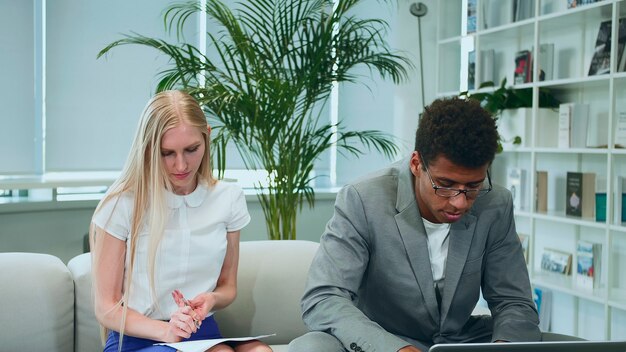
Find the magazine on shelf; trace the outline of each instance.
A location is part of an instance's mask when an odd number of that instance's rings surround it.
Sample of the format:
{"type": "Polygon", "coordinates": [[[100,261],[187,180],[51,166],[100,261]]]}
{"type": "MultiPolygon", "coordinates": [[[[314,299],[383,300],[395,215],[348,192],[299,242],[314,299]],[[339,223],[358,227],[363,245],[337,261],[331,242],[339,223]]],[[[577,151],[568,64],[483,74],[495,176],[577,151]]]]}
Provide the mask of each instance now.
{"type": "Polygon", "coordinates": [[[552,294],[550,290],[537,287],[533,288],[533,300],[536,306],[539,318],[539,329],[542,331],[549,331],[550,327],[551,316],[552,306],[552,294]]]}
{"type": "Polygon", "coordinates": [[[576,284],[579,287],[588,290],[599,287],[599,285],[601,274],[601,262],[602,246],[598,243],[592,243],[587,241],[579,240],[577,244],[577,261],[576,284]]]}
{"type": "Polygon", "coordinates": [[[572,254],[566,252],[548,248],[544,248],[541,261],[541,269],[548,272],[556,273],[564,275],[571,275],[572,254]]]}

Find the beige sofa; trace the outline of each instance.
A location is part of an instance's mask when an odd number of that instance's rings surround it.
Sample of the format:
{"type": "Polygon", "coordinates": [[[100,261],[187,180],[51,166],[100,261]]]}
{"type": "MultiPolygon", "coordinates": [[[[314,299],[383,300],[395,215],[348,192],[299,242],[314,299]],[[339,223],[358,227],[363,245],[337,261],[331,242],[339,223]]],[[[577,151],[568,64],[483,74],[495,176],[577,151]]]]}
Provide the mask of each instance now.
{"type": "MultiPolygon", "coordinates": [[[[0,351],[96,352],[102,350],[97,323],[94,316],[91,296],[90,253],[82,254],[70,260],[67,266],[56,257],[46,254],[24,253],[0,253],[0,300],[2,307],[0,318],[0,351]]],[[[299,303],[310,263],[318,247],[317,242],[303,241],[250,241],[241,243],[237,299],[232,305],[215,315],[224,337],[251,336],[273,333],[277,334],[264,340],[277,352],[286,351],[288,342],[307,331],[301,319],[299,303]]]]}

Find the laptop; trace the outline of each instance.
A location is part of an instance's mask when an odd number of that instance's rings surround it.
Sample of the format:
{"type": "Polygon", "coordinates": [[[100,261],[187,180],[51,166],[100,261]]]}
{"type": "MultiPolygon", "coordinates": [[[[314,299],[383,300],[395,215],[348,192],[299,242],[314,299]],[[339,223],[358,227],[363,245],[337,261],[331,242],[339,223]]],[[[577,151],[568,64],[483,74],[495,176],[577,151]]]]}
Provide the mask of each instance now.
{"type": "Polygon", "coordinates": [[[626,341],[550,341],[546,342],[522,342],[500,343],[472,343],[438,344],[432,346],[428,352],[493,352],[497,351],[502,352],[558,352],[562,351],[567,352],[626,352],[626,341]]]}

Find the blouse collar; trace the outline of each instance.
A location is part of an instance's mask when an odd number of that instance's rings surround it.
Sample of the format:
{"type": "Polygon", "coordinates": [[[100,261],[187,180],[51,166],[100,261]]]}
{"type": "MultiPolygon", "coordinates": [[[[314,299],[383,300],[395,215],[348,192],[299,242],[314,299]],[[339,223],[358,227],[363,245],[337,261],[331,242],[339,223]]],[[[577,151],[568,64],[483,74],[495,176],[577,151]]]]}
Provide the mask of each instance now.
{"type": "Polygon", "coordinates": [[[192,193],[185,195],[178,195],[166,189],[166,199],[168,207],[175,209],[182,206],[183,202],[189,207],[199,207],[202,203],[208,191],[208,187],[204,183],[200,182],[192,193]]]}

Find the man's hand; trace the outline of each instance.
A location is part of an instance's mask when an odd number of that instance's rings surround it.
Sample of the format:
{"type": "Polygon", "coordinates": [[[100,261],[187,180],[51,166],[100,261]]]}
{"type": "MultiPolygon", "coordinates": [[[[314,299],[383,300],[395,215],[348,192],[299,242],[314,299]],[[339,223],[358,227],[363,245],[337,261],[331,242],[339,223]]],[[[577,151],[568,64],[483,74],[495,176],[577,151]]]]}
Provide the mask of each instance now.
{"type": "Polygon", "coordinates": [[[400,352],[422,352],[421,350],[413,346],[409,345],[404,347],[397,351],[400,352]]]}

